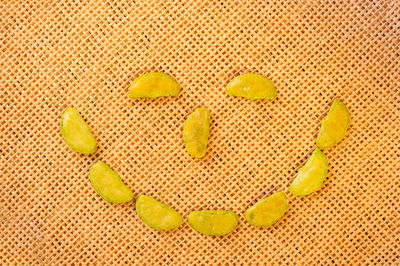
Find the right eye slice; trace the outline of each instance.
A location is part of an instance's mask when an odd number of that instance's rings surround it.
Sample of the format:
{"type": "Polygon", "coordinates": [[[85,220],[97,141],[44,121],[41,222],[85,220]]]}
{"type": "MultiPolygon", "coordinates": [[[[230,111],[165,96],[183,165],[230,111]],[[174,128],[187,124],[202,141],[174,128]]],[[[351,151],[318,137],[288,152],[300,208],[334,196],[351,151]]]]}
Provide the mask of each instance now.
{"type": "Polygon", "coordinates": [[[164,231],[172,230],[179,227],[183,221],[182,216],[176,211],[170,207],[165,204],[145,195],[138,196],[136,203],[136,210],[138,215],[143,221],[147,225],[157,230],[164,231]]]}
{"type": "Polygon", "coordinates": [[[259,74],[251,73],[240,75],[232,79],[230,83],[228,84],[227,89],[228,94],[232,96],[241,97],[252,100],[267,99],[271,100],[276,98],[276,89],[274,85],[270,80],[263,76],[259,74]]]}
{"type": "Polygon", "coordinates": [[[251,224],[255,226],[266,227],[270,226],[274,224],[281,219],[288,209],[288,200],[286,194],[283,192],[277,192],[270,196],[259,201],[255,204],[246,210],[245,215],[246,220],[251,224]]]}
{"type": "Polygon", "coordinates": [[[140,76],[134,80],[130,87],[129,92],[129,98],[154,98],[172,96],[177,96],[180,92],[180,86],[178,82],[172,77],[164,73],[155,72],[151,72],[140,76]]]}

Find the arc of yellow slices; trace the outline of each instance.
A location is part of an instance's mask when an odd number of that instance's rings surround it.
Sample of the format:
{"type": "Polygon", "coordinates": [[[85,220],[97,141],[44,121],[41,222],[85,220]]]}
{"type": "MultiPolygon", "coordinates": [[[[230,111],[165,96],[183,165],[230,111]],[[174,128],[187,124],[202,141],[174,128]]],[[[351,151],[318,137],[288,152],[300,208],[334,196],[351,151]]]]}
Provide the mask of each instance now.
{"type": "Polygon", "coordinates": [[[180,92],[180,86],[178,82],[172,77],[164,73],[155,72],[151,72],[140,76],[134,80],[129,89],[129,98],[153,98],[171,96],[177,96],[180,92]]]}
{"type": "Polygon", "coordinates": [[[238,217],[235,212],[220,210],[208,210],[204,211],[192,211],[188,216],[188,221],[191,227],[195,230],[206,235],[221,236],[229,233],[235,229],[238,223],[238,217]]]}
{"type": "Polygon", "coordinates": [[[176,211],[170,207],[165,204],[145,195],[138,196],[136,203],[136,209],[138,216],[142,219],[144,223],[153,228],[157,230],[167,231],[168,230],[172,230],[178,227],[182,224],[183,220],[181,215],[176,211]]]}
{"type": "Polygon", "coordinates": [[[229,95],[233,96],[242,97],[252,100],[267,99],[274,99],[276,96],[276,89],[273,83],[268,79],[261,74],[251,73],[240,75],[236,77],[231,80],[227,87],[227,91],[229,95]]]}
{"type": "Polygon", "coordinates": [[[321,149],[327,149],[332,147],[340,142],[344,137],[349,127],[350,123],[350,114],[345,104],[338,99],[334,99],[331,107],[326,117],[322,120],[321,124],[321,128],[318,136],[316,140],[317,146],[321,149]]]}
{"type": "Polygon", "coordinates": [[[326,157],[322,151],[318,148],[316,148],[310,157],[302,168],[300,168],[297,175],[290,185],[290,191],[293,195],[300,196],[306,196],[320,189],[322,186],[327,174],[328,170],[328,162],[326,157]]]}
{"type": "Polygon", "coordinates": [[[255,226],[266,227],[270,226],[280,220],[287,211],[289,206],[288,205],[288,200],[286,194],[283,192],[277,192],[270,196],[259,201],[255,204],[246,210],[245,215],[246,220],[251,224],[255,226]]]}
{"type": "Polygon", "coordinates": [[[188,153],[192,156],[196,158],[201,158],[205,156],[207,147],[208,140],[210,129],[210,111],[204,108],[198,108],[191,114],[190,114],[184,123],[183,132],[183,140],[186,149],[188,153]]]}
{"type": "Polygon", "coordinates": [[[61,118],[60,129],[64,140],[68,145],[72,149],[77,152],[87,155],[96,152],[97,148],[97,143],[89,127],[80,114],[76,109],[72,108],[67,108],[63,113],[61,118]]]}
{"type": "Polygon", "coordinates": [[[125,203],[131,201],[133,198],[133,194],[131,190],[124,184],[119,175],[103,162],[99,161],[94,164],[90,167],[89,176],[91,182],[94,188],[98,194],[106,200],[112,203],[125,203]]]}

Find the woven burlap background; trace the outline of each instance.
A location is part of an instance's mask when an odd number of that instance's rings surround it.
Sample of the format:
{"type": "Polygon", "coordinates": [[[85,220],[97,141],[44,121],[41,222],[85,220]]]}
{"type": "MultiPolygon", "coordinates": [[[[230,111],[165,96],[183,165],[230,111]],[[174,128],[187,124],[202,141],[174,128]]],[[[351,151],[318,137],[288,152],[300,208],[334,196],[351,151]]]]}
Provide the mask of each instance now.
{"type": "Polygon", "coordinates": [[[399,265],[400,233],[400,162],[400,91],[400,1],[186,1],[22,1],[2,0],[0,8],[0,264],[90,265],[135,264],[281,264],[399,265]],[[107,203],[92,188],[88,176],[89,165],[100,159],[117,171],[136,196],[145,193],[174,207],[186,217],[189,211],[203,209],[229,209],[240,215],[239,227],[226,237],[208,237],[193,231],[186,221],[177,231],[157,232],[144,225],[134,210],[134,203],[119,205],[107,203]],[[246,208],[270,193],[282,190],[286,192],[292,179],[313,150],[321,119],[325,116],[335,96],[347,104],[352,116],[352,124],[343,142],[326,152],[330,164],[328,177],[322,190],[308,197],[300,198],[289,195],[290,210],[278,224],[266,229],[253,228],[244,219],[243,213],[246,208]],[[99,149],[93,156],[75,154],[64,142],[59,131],[60,116],[67,107],[76,107],[88,123],[98,141],[99,149]],[[212,114],[211,131],[207,156],[200,160],[191,158],[184,149],[181,136],[184,119],[197,107],[208,107],[212,114]],[[150,71],[160,71],[173,75],[183,87],[178,97],[152,100],[128,98],[128,87],[137,76],[150,71]],[[278,98],[272,101],[250,101],[228,96],[224,88],[234,76],[247,72],[262,73],[273,81],[278,89],[278,98]]]}

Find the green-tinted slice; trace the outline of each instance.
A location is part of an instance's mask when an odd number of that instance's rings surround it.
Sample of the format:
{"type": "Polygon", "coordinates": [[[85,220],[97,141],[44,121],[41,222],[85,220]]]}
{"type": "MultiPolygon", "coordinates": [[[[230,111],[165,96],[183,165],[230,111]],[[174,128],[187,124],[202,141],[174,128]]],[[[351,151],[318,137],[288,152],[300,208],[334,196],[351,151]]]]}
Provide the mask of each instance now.
{"type": "Polygon", "coordinates": [[[61,123],[60,127],[63,138],[70,148],[77,152],[88,155],[96,152],[97,148],[97,144],[96,140],[91,132],[89,127],[76,109],[72,108],[68,108],[63,112],[61,119],[61,123]]]}
{"type": "Polygon", "coordinates": [[[191,227],[197,231],[204,234],[208,235],[219,236],[224,235],[229,233],[235,229],[238,223],[238,217],[235,213],[230,211],[216,210],[211,210],[207,211],[194,211],[190,213],[188,217],[188,221],[191,227]]]}
{"type": "Polygon", "coordinates": [[[327,174],[328,170],[328,162],[326,157],[322,151],[318,148],[316,148],[309,159],[302,168],[300,168],[296,177],[292,182],[290,186],[290,191],[293,195],[300,196],[305,196],[310,194],[320,189],[322,186],[327,174]]]}
{"type": "Polygon", "coordinates": [[[118,174],[114,171],[106,164],[100,161],[93,164],[90,168],[89,176],[92,184],[95,190],[106,200],[112,203],[125,203],[131,201],[133,198],[133,194],[131,190],[125,185],[118,174]]]}
{"type": "Polygon", "coordinates": [[[243,97],[251,100],[266,99],[274,99],[276,96],[276,89],[274,85],[270,80],[263,76],[259,74],[251,73],[240,75],[232,79],[228,85],[227,90],[228,94],[232,96],[243,97]]]}
{"type": "Polygon", "coordinates": [[[136,204],[136,209],[137,213],[144,223],[153,228],[157,230],[172,230],[178,227],[182,224],[183,220],[181,215],[176,211],[163,203],[156,200],[146,195],[142,195],[137,198],[136,204]]]}
{"type": "Polygon", "coordinates": [[[316,140],[317,146],[321,149],[327,149],[332,147],[341,141],[344,137],[349,127],[350,123],[350,114],[345,104],[337,99],[335,99],[326,117],[322,120],[321,124],[321,128],[318,136],[316,140]]]}
{"type": "Polygon", "coordinates": [[[148,73],[140,76],[134,80],[129,89],[129,98],[153,98],[169,96],[177,96],[180,91],[180,86],[178,82],[172,77],[164,73],[152,72],[153,73],[148,73]]]}
{"type": "Polygon", "coordinates": [[[192,156],[196,158],[201,158],[205,156],[207,147],[208,140],[210,129],[210,111],[204,108],[198,108],[191,114],[188,117],[184,123],[183,132],[183,139],[187,152],[192,156]]]}
{"type": "Polygon", "coordinates": [[[256,204],[246,210],[245,217],[249,223],[255,226],[267,227],[272,225],[282,218],[283,215],[287,212],[288,208],[288,200],[286,194],[283,192],[278,192],[274,194],[257,202],[256,204]]]}

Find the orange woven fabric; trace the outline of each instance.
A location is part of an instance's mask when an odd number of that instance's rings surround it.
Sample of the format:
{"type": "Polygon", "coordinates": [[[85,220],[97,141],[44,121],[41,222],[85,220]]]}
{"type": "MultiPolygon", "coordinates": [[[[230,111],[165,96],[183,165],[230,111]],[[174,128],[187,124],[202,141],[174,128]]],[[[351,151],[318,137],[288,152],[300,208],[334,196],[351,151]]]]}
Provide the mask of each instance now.
{"type": "Polygon", "coordinates": [[[240,264],[357,265],[362,264],[399,265],[400,135],[400,1],[385,1],[124,1],[17,1],[9,0],[0,2],[0,265],[117,264],[240,264]],[[186,221],[177,231],[157,232],[144,225],[135,213],[134,203],[119,205],[107,203],[93,190],[88,177],[89,166],[99,159],[111,166],[137,195],[144,193],[166,203],[186,216],[191,210],[210,209],[225,209],[237,212],[240,217],[239,227],[227,237],[208,237],[192,230],[186,221]],[[243,213],[252,204],[275,191],[288,191],[289,184],[314,149],[321,119],[325,116],[335,96],[347,104],[352,116],[351,126],[344,140],[337,146],[325,152],[329,160],[329,173],[323,188],[311,196],[300,198],[289,195],[290,209],[280,222],[267,229],[254,228],[245,221],[243,213]],[[92,156],[78,155],[64,143],[59,130],[60,116],[68,106],[80,111],[98,140],[99,150],[92,156]],[[182,127],[186,116],[198,107],[210,108],[212,116],[210,138],[206,157],[200,160],[191,158],[185,150],[182,140],[182,127]],[[179,97],[150,100],[128,98],[128,86],[137,76],[150,71],[165,72],[175,77],[183,88],[179,97]],[[235,75],[255,71],[271,79],[277,87],[279,97],[272,101],[252,101],[230,97],[225,90],[227,84],[235,75]]]}

